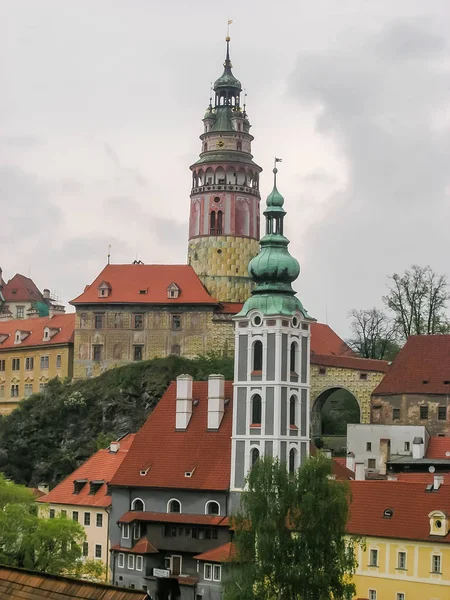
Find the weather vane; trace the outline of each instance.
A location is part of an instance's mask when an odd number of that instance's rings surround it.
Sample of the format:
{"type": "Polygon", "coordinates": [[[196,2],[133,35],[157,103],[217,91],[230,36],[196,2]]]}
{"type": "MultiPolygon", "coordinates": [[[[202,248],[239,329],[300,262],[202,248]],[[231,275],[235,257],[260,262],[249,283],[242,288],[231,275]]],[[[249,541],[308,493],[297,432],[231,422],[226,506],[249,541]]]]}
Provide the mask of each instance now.
{"type": "Polygon", "coordinates": [[[228,19],[227,28],[227,34],[226,41],[229,41],[230,39],[229,31],[230,27],[230,26],[233,22],[233,20],[232,19],[228,19]]]}

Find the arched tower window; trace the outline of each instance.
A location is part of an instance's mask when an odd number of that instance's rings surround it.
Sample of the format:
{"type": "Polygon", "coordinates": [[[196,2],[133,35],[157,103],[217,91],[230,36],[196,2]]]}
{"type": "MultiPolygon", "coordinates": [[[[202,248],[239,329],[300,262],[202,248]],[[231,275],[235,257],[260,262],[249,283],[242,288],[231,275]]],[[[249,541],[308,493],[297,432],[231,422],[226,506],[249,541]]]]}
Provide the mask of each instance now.
{"type": "Polygon", "coordinates": [[[217,213],[217,235],[222,235],[223,229],[223,214],[221,210],[220,209],[217,213]]]}
{"type": "Polygon", "coordinates": [[[205,510],[205,514],[210,515],[220,515],[220,506],[218,502],[214,501],[209,501],[206,503],[205,510]]]}
{"type": "Polygon", "coordinates": [[[167,512],[170,513],[180,513],[181,511],[181,502],[176,499],[170,499],[168,503],[167,508],[167,512]]]}
{"type": "MultiPolygon", "coordinates": [[[[241,141],[237,141],[237,149],[238,151],[242,151],[242,143],[241,141]]],[[[240,128],[240,125],[239,126],[240,128]]]]}
{"type": "Polygon", "coordinates": [[[296,468],[296,455],[297,453],[295,448],[292,448],[289,453],[289,463],[288,465],[289,469],[289,473],[294,473],[294,472],[296,468]]]}
{"type": "Polygon", "coordinates": [[[253,467],[259,458],[260,457],[260,453],[258,448],[253,448],[251,451],[251,466],[253,467]]]}
{"type": "Polygon", "coordinates": [[[290,348],[290,369],[291,373],[296,373],[297,371],[297,360],[298,346],[296,342],[292,342],[290,348]]]}
{"type": "Polygon", "coordinates": [[[134,511],[138,511],[140,512],[145,511],[145,506],[144,502],[140,499],[139,498],[132,501],[131,510],[134,511]]]}
{"type": "Polygon", "coordinates": [[[289,403],[289,422],[291,426],[295,426],[296,424],[296,400],[295,396],[291,396],[289,403]]]}
{"type": "Polygon", "coordinates": [[[252,397],[251,414],[251,425],[261,425],[262,417],[262,400],[260,395],[257,394],[252,397]]]}
{"type": "Polygon", "coordinates": [[[210,235],[216,235],[216,213],[215,211],[211,211],[210,216],[210,235]]]}
{"type": "Polygon", "coordinates": [[[262,371],[263,355],[263,346],[262,341],[258,340],[254,343],[253,348],[253,371],[262,371]]]}

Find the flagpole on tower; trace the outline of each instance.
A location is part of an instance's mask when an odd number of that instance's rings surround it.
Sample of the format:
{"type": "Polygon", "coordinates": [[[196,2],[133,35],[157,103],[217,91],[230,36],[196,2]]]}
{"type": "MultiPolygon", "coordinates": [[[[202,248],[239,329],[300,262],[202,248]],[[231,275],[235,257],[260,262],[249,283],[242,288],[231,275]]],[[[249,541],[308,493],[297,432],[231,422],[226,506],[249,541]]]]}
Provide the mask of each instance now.
{"type": "Polygon", "coordinates": [[[231,40],[230,39],[229,30],[230,30],[230,26],[233,22],[233,20],[232,19],[228,19],[227,26],[227,41],[231,40]]]}

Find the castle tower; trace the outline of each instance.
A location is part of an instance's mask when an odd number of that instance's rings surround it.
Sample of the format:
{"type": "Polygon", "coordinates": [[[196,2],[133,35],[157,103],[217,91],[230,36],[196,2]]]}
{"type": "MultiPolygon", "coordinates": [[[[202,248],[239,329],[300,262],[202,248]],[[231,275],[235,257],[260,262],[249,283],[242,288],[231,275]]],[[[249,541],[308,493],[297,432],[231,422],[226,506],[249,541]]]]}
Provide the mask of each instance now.
{"type": "Polygon", "coordinates": [[[297,469],[309,453],[310,384],[309,380],[310,352],[310,325],[313,320],[306,312],[291,285],[300,273],[299,262],[288,253],[289,240],[283,235],[284,201],[276,186],[277,169],[274,168],[274,187],[267,199],[267,205],[264,215],[266,219],[266,232],[260,243],[261,251],[249,264],[249,273],[257,285],[239,313],[235,316],[235,360],[231,478],[231,492],[238,492],[243,489],[246,476],[256,460],[263,455],[274,456],[286,464],[290,472],[297,469]]]}
{"type": "Polygon", "coordinates": [[[248,274],[248,263],[258,253],[260,201],[259,186],[259,175],[262,169],[252,161],[251,144],[254,138],[249,132],[251,128],[244,103],[241,107],[241,83],[233,76],[229,48],[230,37],[226,37],[226,57],[222,76],[214,82],[214,103],[212,97],[203,120],[204,130],[201,136],[202,146],[199,160],[190,167],[192,172],[191,208],[190,212],[188,260],[212,296],[223,302],[244,302],[251,294],[252,282],[248,274]]]}

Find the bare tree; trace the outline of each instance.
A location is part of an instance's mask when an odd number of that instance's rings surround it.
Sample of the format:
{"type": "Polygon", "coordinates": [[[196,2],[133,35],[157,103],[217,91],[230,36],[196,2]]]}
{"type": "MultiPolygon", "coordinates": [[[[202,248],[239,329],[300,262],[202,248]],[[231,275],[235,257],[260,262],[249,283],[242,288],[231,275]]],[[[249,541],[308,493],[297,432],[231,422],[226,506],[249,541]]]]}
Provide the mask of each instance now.
{"type": "Polygon", "coordinates": [[[397,334],[394,323],[388,317],[385,313],[376,308],[362,310],[352,309],[348,315],[352,319],[351,326],[353,337],[347,342],[353,350],[358,353],[360,357],[375,359],[392,359],[399,350],[397,343],[396,345],[397,334]]]}
{"type": "Polygon", "coordinates": [[[414,264],[410,270],[406,270],[403,275],[394,274],[389,278],[391,282],[388,294],[382,298],[386,305],[394,314],[394,319],[400,335],[405,339],[410,335],[420,335],[446,333],[450,332],[450,322],[445,312],[449,298],[447,279],[445,275],[440,275],[433,271],[430,266],[422,267],[414,264]]]}

